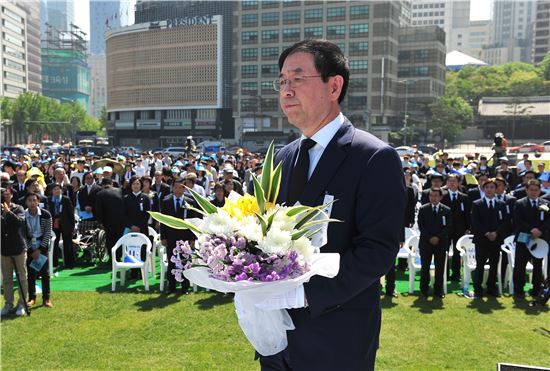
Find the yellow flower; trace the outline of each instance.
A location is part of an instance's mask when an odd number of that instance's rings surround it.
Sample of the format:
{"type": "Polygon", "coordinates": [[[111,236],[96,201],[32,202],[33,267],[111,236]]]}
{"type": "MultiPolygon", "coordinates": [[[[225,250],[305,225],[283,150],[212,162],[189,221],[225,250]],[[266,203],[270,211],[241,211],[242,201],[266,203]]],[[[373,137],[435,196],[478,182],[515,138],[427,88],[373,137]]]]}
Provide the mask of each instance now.
{"type": "Polygon", "coordinates": [[[240,196],[237,200],[232,201],[226,198],[225,204],[222,210],[226,211],[229,215],[241,221],[245,217],[254,215],[255,212],[259,212],[259,207],[255,197],[248,194],[244,196],[240,196]]]}

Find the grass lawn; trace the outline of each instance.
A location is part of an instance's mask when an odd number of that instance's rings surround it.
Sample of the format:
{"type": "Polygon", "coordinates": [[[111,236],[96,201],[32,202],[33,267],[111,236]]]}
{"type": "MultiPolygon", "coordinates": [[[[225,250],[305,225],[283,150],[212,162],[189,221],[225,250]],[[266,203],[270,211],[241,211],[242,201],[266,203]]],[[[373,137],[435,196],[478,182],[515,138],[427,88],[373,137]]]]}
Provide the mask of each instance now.
{"type": "MultiPolygon", "coordinates": [[[[1,324],[1,370],[30,369],[51,370],[68,369],[122,369],[131,370],[146,369],[221,370],[259,370],[259,365],[253,359],[253,350],[238,327],[231,296],[204,292],[183,296],[168,296],[157,293],[146,294],[133,289],[114,293],[106,292],[54,292],[52,297],[55,307],[51,309],[37,307],[28,318],[5,317],[1,324]]],[[[392,301],[383,301],[383,325],[377,361],[377,370],[494,370],[497,362],[506,362],[550,367],[550,314],[548,308],[530,309],[525,301],[516,305],[510,297],[479,301],[469,300],[451,293],[444,301],[401,295],[392,301]]]]}

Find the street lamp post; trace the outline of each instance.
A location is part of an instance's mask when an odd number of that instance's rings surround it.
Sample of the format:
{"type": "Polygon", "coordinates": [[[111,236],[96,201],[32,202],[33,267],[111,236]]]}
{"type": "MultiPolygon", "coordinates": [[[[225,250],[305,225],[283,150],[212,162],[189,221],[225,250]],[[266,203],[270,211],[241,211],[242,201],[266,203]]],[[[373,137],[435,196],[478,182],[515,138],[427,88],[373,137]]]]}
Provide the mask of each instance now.
{"type": "Polygon", "coordinates": [[[404,144],[406,147],[407,143],[407,138],[408,130],[407,126],[408,122],[408,86],[409,80],[397,80],[398,83],[401,83],[405,85],[405,97],[404,95],[405,101],[404,117],[403,121],[404,139],[404,144]]]}

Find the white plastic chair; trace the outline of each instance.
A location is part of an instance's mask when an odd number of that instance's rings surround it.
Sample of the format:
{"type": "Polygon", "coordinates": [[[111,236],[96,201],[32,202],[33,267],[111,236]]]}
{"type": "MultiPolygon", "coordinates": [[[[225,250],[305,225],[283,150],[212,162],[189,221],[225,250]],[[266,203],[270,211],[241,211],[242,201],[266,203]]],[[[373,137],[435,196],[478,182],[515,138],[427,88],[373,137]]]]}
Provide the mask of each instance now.
{"type": "MultiPolygon", "coordinates": [[[[409,228],[405,228],[405,241],[399,251],[398,250],[397,258],[403,258],[408,260],[409,256],[411,252],[410,246],[412,242],[414,237],[418,237],[418,234],[413,230],[409,228]]],[[[415,243],[418,244],[418,241],[415,243]]]]}
{"type": "MultiPolygon", "coordinates": [[[[505,279],[508,284],[509,295],[514,295],[513,274],[515,263],[515,253],[516,245],[514,241],[515,237],[513,234],[505,239],[503,244],[501,246],[502,251],[507,254],[508,260],[507,270],[506,272],[505,279]]],[[[532,282],[533,265],[529,261],[526,266],[526,271],[529,275],[529,281],[532,282]]],[[[543,277],[547,279],[547,271],[546,266],[548,263],[547,258],[544,257],[542,267],[543,273],[543,277]]]]}
{"type": "Polygon", "coordinates": [[[166,248],[164,245],[160,244],[159,245],[158,251],[160,263],[160,291],[163,292],[164,290],[164,286],[166,278],[166,273],[168,269],[168,262],[166,248]]]}
{"type": "Polygon", "coordinates": [[[158,253],[160,242],[160,234],[155,231],[155,229],[149,226],[148,229],[148,236],[153,238],[152,244],[151,253],[149,257],[150,267],[150,273],[151,271],[153,277],[157,276],[156,275],[156,257],[159,252],[158,253]]]}
{"type": "MultiPolygon", "coordinates": [[[[477,268],[475,250],[475,245],[472,240],[474,235],[468,234],[461,237],[457,242],[457,249],[460,253],[462,261],[463,267],[463,292],[468,294],[469,290],[469,284],[471,280],[472,272],[477,268]]],[[[497,279],[499,294],[502,295],[501,269],[500,268],[500,258],[499,260],[497,271],[497,279]]],[[[485,277],[488,273],[490,268],[490,264],[484,264],[484,280],[485,282],[485,277]]]]}
{"type": "MultiPolygon", "coordinates": [[[[408,258],[409,274],[409,294],[412,294],[414,291],[414,286],[415,276],[417,271],[421,271],[421,261],[419,247],[419,235],[413,235],[407,240],[405,242],[402,249],[407,249],[409,252],[408,258]]],[[[447,265],[446,259],[444,264],[443,285],[444,293],[447,294],[447,279],[446,275],[447,265]]],[[[435,272],[435,265],[432,259],[430,266],[430,273],[435,272]]]]}
{"type": "Polygon", "coordinates": [[[56,236],[52,230],[51,235],[51,237],[48,252],[48,267],[50,275],[50,278],[54,278],[53,256],[56,236]]]}
{"type": "Polygon", "coordinates": [[[116,275],[119,270],[120,274],[121,285],[125,285],[125,274],[127,269],[140,268],[146,292],[149,290],[149,282],[148,278],[149,272],[149,259],[151,252],[151,242],[149,238],[143,234],[132,232],[122,236],[112,248],[112,291],[115,291],[116,287],[116,275]],[[138,261],[132,262],[116,261],[116,251],[120,248],[122,248],[122,260],[126,256],[132,256],[138,261]],[[141,261],[141,246],[146,245],[145,261],[141,261]]]}

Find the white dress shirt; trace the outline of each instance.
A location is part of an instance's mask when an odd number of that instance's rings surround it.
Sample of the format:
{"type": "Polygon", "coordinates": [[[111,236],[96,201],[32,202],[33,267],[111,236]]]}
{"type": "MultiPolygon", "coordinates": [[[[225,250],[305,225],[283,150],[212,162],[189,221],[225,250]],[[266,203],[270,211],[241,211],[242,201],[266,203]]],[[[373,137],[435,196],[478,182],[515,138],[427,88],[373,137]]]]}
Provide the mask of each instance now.
{"type": "MultiPolygon", "coordinates": [[[[342,125],[344,121],[344,115],[340,112],[336,117],[336,118],[326,125],[313,135],[310,139],[314,140],[316,143],[309,151],[309,156],[310,162],[308,178],[309,179],[313,173],[317,164],[319,161],[324,151],[336,133],[342,125]]],[[[300,144],[306,137],[302,134],[300,144]]]]}

